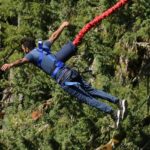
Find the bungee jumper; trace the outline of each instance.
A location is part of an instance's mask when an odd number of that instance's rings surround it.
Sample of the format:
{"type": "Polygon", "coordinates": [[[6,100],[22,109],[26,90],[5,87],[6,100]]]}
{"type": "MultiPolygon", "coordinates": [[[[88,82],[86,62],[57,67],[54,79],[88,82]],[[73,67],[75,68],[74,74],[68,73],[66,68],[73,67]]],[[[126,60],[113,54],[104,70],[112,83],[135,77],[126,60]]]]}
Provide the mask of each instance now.
{"type": "Polygon", "coordinates": [[[77,47],[80,43],[85,34],[93,27],[97,24],[103,19],[110,15],[119,8],[125,4],[128,0],[121,0],[118,2],[112,7],[103,13],[99,16],[96,17],[90,22],[83,27],[73,41],[74,42],[69,42],[63,46],[61,50],[56,53],[55,54],[51,53],[51,47],[52,45],[57,39],[65,28],[69,26],[69,22],[65,21],[61,24],[59,28],[54,32],[52,34],[47,40],[43,42],[41,41],[38,42],[38,46],[36,49],[35,39],[31,38],[32,37],[23,38],[21,41],[22,50],[27,54],[22,58],[13,62],[8,64],[4,64],[1,68],[2,71],[6,71],[13,67],[15,67],[21,65],[25,63],[31,63],[38,67],[53,78],[60,86],[63,89],[71,95],[75,97],[76,97],[79,102],[85,103],[102,111],[108,114],[110,114],[111,118],[115,121],[115,127],[118,128],[121,119],[124,119],[126,113],[127,101],[123,99],[122,101],[118,98],[101,90],[98,90],[94,88],[84,80],[82,78],[79,72],[65,65],[65,62],[71,58],[75,53],[77,51],[77,47]],[[97,98],[101,98],[106,100],[118,106],[118,110],[113,110],[113,108],[106,104],[96,99],[97,98]]]}

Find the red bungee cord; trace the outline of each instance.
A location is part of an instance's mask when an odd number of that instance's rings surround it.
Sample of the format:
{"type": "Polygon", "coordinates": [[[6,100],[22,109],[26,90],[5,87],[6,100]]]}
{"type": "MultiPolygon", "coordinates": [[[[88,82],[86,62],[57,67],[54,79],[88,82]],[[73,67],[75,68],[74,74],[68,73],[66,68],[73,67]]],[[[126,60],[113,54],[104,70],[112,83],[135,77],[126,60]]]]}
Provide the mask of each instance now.
{"type": "Polygon", "coordinates": [[[100,15],[96,17],[91,21],[84,26],[79,32],[73,41],[73,44],[77,47],[86,33],[92,28],[95,26],[101,21],[112,14],[114,12],[124,5],[129,1],[127,0],[119,0],[119,2],[118,2],[113,6],[104,12],[100,15]]]}

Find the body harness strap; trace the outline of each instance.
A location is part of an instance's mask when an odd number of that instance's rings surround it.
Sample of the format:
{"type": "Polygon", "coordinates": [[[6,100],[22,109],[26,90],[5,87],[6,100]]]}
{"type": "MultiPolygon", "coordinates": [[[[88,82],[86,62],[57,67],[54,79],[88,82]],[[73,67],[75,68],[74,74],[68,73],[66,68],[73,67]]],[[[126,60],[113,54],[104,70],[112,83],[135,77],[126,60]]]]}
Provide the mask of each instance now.
{"type": "Polygon", "coordinates": [[[55,65],[56,67],[53,72],[51,76],[52,76],[54,79],[57,73],[64,65],[64,63],[60,61],[57,61],[55,65]]]}
{"type": "MultiPolygon", "coordinates": [[[[53,61],[55,65],[55,69],[54,70],[51,74],[51,77],[55,79],[57,74],[60,69],[64,67],[65,64],[61,61],[59,61],[54,57],[51,56],[49,50],[50,49],[45,49],[44,47],[44,51],[48,54],[46,55],[50,58],[49,59],[53,61]]],[[[39,58],[37,64],[40,68],[41,66],[41,65],[43,58],[44,54],[43,53],[43,44],[42,40],[39,40],[38,43],[38,49],[37,49],[39,52],[39,58]]],[[[79,85],[81,84],[78,82],[65,82],[64,85],[68,86],[79,85]]],[[[60,81],[60,78],[59,79],[60,81]]]]}
{"type": "Polygon", "coordinates": [[[48,57],[49,57],[49,59],[53,61],[55,65],[55,68],[51,75],[53,79],[54,78],[55,78],[57,73],[64,65],[64,63],[60,61],[56,60],[56,58],[51,56],[49,50],[50,49],[45,49],[45,47],[43,51],[43,43],[42,40],[39,40],[38,43],[38,49],[37,49],[39,52],[39,58],[37,64],[40,68],[41,66],[41,64],[43,60],[43,56],[44,56],[43,52],[44,50],[46,52],[48,57]]]}
{"type": "Polygon", "coordinates": [[[67,86],[80,85],[80,83],[78,82],[64,82],[64,85],[67,86]]]}
{"type": "Polygon", "coordinates": [[[37,64],[40,68],[41,66],[41,65],[43,58],[43,44],[41,40],[39,41],[38,42],[38,49],[37,49],[39,52],[39,58],[37,64]]]}

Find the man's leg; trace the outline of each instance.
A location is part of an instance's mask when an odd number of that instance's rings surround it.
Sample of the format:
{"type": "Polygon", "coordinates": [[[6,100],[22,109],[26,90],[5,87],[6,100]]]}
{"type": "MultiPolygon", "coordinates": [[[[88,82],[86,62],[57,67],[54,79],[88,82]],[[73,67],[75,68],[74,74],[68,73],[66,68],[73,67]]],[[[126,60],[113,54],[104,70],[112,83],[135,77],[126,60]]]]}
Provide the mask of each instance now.
{"type": "Polygon", "coordinates": [[[101,90],[98,90],[92,87],[92,86],[82,79],[81,80],[80,82],[83,84],[81,84],[82,88],[86,90],[91,96],[95,97],[99,98],[98,97],[109,101],[110,102],[115,103],[115,104],[119,102],[119,99],[117,97],[113,96],[112,95],[105,92],[101,90]]]}
{"type": "Polygon", "coordinates": [[[120,122],[120,118],[121,112],[120,110],[113,110],[112,107],[109,106],[104,103],[101,102],[97,100],[90,95],[83,89],[81,88],[83,87],[75,85],[73,86],[63,86],[62,88],[71,95],[77,98],[78,101],[81,102],[85,103],[102,111],[106,113],[110,114],[111,118],[115,121],[115,127],[118,128],[120,122]]]}
{"type": "Polygon", "coordinates": [[[79,102],[85,103],[102,111],[107,113],[111,113],[113,110],[112,108],[104,103],[101,102],[97,100],[88,93],[83,89],[82,88],[82,87],[78,85],[74,85],[72,86],[63,86],[63,89],[71,95],[75,97],[76,97],[79,102]]]}
{"type": "Polygon", "coordinates": [[[113,103],[116,104],[117,104],[117,105],[121,111],[121,118],[124,119],[126,117],[127,113],[127,101],[125,99],[121,100],[120,101],[117,97],[113,96],[112,95],[100,90],[95,89],[89,84],[81,78],[80,80],[82,80],[79,82],[83,83],[81,85],[83,89],[87,91],[92,97],[100,97],[100,98],[108,100],[108,101],[113,103]]]}

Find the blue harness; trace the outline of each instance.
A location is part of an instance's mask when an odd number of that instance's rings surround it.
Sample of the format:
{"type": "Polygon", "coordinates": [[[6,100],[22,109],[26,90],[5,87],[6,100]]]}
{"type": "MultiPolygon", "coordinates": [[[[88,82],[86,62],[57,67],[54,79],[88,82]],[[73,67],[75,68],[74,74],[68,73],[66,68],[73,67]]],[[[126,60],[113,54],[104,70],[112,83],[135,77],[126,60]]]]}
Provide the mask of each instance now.
{"type": "Polygon", "coordinates": [[[44,48],[43,50],[43,43],[40,39],[40,41],[38,41],[38,49],[37,49],[39,52],[39,58],[37,64],[40,68],[41,66],[41,65],[43,58],[44,54],[43,53],[44,50],[47,54],[47,55],[51,61],[52,60],[54,62],[55,66],[54,65],[55,68],[51,75],[53,79],[54,77],[55,79],[56,75],[60,69],[64,67],[65,64],[61,61],[59,61],[54,57],[51,56],[49,50],[50,49],[46,49],[44,48]]]}
{"type": "MultiPolygon", "coordinates": [[[[52,57],[52,55],[50,55],[49,49],[44,48],[43,50],[43,44],[42,40],[39,40],[38,43],[38,49],[37,49],[39,52],[39,58],[37,64],[40,68],[41,66],[41,65],[43,58],[44,54],[43,53],[44,50],[47,54],[47,55],[51,61],[52,60],[54,63],[54,67],[55,67],[53,72],[51,73],[51,77],[55,79],[56,79],[56,76],[59,70],[65,66],[65,65],[62,61],[58,61],[55,57],[52,57]]],[[[69,86],[76,85],[80,85],[80,83],[78,82],[65,82],[64,85],[69,86]]]]}

